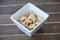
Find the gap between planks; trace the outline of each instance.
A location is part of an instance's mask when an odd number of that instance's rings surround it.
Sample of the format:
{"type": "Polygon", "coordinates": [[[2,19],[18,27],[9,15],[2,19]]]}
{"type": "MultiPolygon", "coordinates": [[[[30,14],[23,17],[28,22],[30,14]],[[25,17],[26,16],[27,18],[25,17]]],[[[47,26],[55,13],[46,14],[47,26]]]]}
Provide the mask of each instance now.
{"type": "MultiPolygon", "coordinates": [[[[7,7],[18,6],[23,6],[25,4],[10,4],[8,5],[0,5],[0,7],[7,7]]],[[[60,4],[60,2],[53,2],[49,3],[34,3],[35,5],[40,4],[40,5],[47,4],[60,4]]]]}
{"type": "MultiPolygon", "coordinates": [[[[13,34],[11,35],[0,35],[0,37],[4,37],[15,36],[26,36],[26,34],[13,34]]],[[[58,35],[59,34],[60,36],[60,33],[43,33],[41,34],[33,34],[36,35],[58,35]]]]}

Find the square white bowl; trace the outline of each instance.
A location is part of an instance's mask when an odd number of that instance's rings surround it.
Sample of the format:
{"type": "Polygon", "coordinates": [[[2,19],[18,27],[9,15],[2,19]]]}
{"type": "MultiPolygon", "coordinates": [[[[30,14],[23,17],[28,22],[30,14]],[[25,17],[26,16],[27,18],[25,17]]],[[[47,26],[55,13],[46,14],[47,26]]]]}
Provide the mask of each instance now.
{"type": "Polygon", "coordinates": [[[31,3],[27,3],[25,6],[20,9],[14,14],[9,18],[16,24],[16,25],[19,29],[29,36],[31,36],[40,28],[41,28],[44,23],[49,16],[49,15],[40,9],[35,6],[31,3]],[[29,10],[32,9],[32,11],[34,11],[37,17],[38,16],[44,18],[40,21],[42,22],[39,22],[37,26],[36,26],[31,30],[29,30],[22,25],[17,21],[18,19],[19,18],[25,15],[25,13],[29,10]]]}

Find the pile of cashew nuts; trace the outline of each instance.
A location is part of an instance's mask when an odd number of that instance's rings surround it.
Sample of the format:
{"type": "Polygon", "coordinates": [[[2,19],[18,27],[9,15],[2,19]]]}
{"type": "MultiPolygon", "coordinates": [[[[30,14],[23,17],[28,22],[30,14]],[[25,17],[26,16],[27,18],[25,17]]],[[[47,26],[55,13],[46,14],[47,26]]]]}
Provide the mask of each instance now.
{"type": "Polygon", "coordinates": [[[26,13],[26,14],[20,18],[19,17],[17,21],[24,26],[24,27],[30,29],[28,30],[32,30],[40,21],[41,23],[41,17],[37,17],[33,11],[31,10],[27,12],[26,13]]]}

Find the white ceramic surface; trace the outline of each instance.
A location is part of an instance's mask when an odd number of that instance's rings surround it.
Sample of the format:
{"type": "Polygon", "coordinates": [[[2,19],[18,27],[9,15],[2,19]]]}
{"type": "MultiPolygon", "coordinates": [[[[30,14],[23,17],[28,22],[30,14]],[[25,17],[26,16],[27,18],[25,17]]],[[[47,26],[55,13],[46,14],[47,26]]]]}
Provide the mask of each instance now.
{"type": "Polygon", "coordinates": [[[40,9],[35,6],[31,3],[27,3],[25,6],[20,9],[14,14],[9,18],[16,24],[16,25],[19,29],[29,36],[32,36],[37,30],[41,28],[44,23],[49,16],[49,15],[40,9]],[[19,18],[25,15],[25,14],[28,10],[32,9],[35,13],[36,15],[43,18],[41,22],[39,22],[39,24],[32,29],[34,30],[29,30],[22,25],[18,22],[17,23],[18,18],[19,18]]]}

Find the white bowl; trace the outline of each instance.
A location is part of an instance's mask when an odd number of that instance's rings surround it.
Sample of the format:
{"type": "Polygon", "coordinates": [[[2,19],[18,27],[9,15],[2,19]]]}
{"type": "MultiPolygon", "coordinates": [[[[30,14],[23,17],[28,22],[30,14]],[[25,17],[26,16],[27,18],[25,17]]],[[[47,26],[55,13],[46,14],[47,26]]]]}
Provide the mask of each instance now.
{"type": "Polygon", "coordinates": [[[31,3],[27,3],[25,6],[20,9],[14,14],[10,17],[11,19],[16,25],[19,29],[29,36],[32,36],[40,27],[41,29],[41,27],[49,16],[48,14],[47,14],[43,11],[32,4],[31,3]],[[31,30],[29,30],[22,25],[18,22],[17,23],[18,18],[19,18],[25,15],[25,11],[26,12],[29,10],[32,9],[35,13],[36,15],[43,18],[44,19],[40,21],[42,22],[38,22],[40,23],[31,30]]]}

